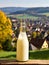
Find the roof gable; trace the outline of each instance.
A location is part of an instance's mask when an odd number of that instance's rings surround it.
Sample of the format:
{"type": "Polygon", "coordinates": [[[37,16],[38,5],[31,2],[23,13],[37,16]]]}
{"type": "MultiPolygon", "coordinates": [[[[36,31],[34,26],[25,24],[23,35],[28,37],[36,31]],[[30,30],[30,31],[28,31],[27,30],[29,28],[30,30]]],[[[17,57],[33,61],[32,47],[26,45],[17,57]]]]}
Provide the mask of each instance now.
{"type": "Polygon", "coordinates": [[[32,38],[30,41],[30,43],[39,49],[40,49],[43,44],[45,40],[46,39],[44,39],[32,38]]]}

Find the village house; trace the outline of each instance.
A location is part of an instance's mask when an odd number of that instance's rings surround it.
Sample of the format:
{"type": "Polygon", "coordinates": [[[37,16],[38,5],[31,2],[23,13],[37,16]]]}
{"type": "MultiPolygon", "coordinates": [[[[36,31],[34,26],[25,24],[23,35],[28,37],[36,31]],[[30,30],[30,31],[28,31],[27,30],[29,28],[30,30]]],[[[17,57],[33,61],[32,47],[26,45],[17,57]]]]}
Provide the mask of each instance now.
{"type": "Polygon", "coordinates": [[[30,48],[29,46],[30,50],[35,50],[40,49],[38,50],[43,49],[48,49],[49,44],[46,39],[41,39],[35,38],[31,38],[30,43],[29,41],[30,48]]]}

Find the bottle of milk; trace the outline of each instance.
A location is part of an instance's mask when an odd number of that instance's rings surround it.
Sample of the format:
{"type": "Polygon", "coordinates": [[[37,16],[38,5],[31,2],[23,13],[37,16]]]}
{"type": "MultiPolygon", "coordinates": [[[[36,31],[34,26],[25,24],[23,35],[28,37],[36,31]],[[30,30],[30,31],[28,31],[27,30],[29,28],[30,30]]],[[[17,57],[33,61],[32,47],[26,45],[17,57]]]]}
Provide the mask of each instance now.
{"type": "Polygon", "coordinates": [[[20,31],[17,42],[17,60],[20,61],[28,61],[29,57],[29,44],[26,33],[25,28],[26,30],[25,22],[21,22],[20,29],[20,31]]]}

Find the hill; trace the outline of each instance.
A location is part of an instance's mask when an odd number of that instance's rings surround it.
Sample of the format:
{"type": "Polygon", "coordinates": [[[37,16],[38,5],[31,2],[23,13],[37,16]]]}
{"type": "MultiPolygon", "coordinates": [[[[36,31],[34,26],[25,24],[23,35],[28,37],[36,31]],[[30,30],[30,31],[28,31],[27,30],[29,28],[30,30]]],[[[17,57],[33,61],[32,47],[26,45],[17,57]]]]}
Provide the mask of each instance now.
{"type": "Polygon", "coordinates": [[[42,13],[49,12],[49,7],[38,7],[34,8],[29,8],[25,11],[37,13],[42,13]]]}
{"type": "Polygon", "coordinates": [[[4,8],[0,8],[0,10],[1,10],[7,14],[18,11],[19,11],[23,10],[21,11],[28,9],[24,7],[2,7],[4,8]]]}
{"type": "Polygon", "coordinates": [[[35,16],[43,16],[47,15],[48,12],[49,14],[49,7],[37,7],[35,8],[28,8],[24,10],[20,10],[13,12],[10,13],[11,15],[16,14],[27,14],[35,16]],[[45,15],[45,13],[46,13],[46,14],[45,15]]]}
{"type": "Polygon", "coordinates": [[[49,7],[38,7],[32,8],[20,7],[2,7],[4,8],[0,8],[0,10],[4,11],[6,14],[12,15],[16,16],[14,15],[22,14],[23,15],[24,14],[29,15],[30,18],[30,14],[32,16],[38,17],[49,16],[49,7]]]}

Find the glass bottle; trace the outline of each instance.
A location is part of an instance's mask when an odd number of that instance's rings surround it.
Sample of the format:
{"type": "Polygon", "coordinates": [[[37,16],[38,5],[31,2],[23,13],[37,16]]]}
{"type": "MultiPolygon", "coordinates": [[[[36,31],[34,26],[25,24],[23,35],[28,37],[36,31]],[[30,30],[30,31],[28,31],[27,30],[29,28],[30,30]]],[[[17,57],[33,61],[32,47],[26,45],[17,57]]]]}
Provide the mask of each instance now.
{"type": "Polygon", "coordinates": [[[21,22],[20,27],[20,31],[17,42],[17,60],[20,61],[27,61],[29,58],[29,44],[28,39],[26,33],[26,27],[25,22],[21,22]]]}

